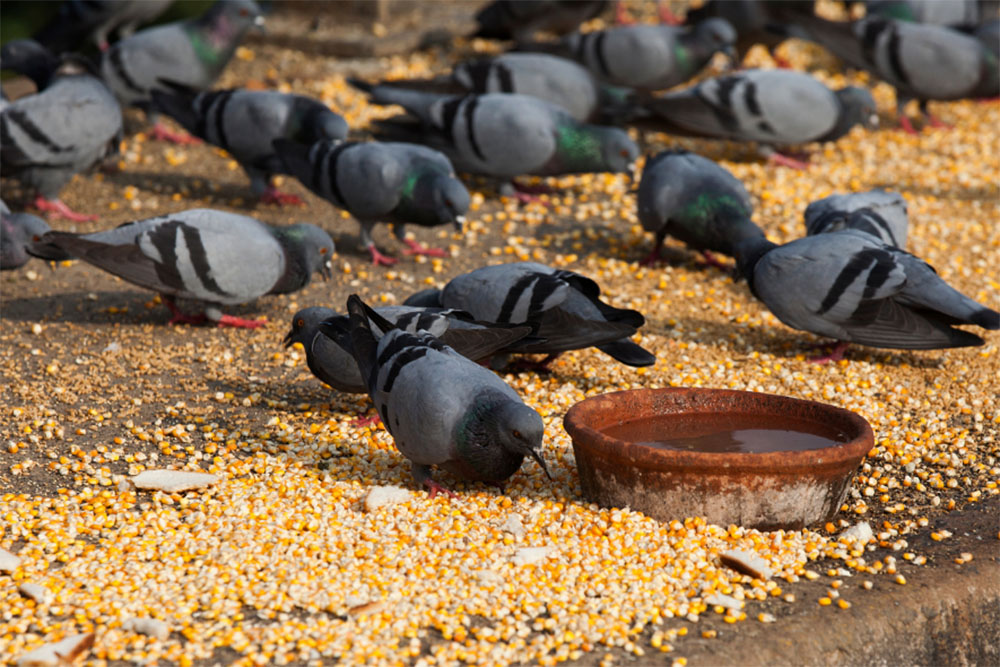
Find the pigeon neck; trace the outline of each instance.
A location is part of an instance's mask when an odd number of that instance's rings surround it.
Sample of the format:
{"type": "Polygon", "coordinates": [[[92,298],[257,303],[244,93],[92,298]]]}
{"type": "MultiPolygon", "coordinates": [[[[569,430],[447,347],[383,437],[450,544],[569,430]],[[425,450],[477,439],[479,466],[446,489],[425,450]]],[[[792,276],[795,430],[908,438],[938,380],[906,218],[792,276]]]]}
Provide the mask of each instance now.
{"type": "Polygon", "coordinates": [[[456,426],[455,439],[459,456],[462,460],[465,476],[490,481],[502,481],[514,474],[522,464],[525,454],[511,450],[503,446],[503,439],[500,433],[501,425],[497,419],[497,408],[510,398],[494,392],[485,392],[476,397],[463,417],[456,426]]]}
{"type": "Polygon", "coordinates": [[[598,136],[582,127],[574,125],[561,124],[557,131],[557,149],[547,172],[553,173],[566,172],[581,172],[600,171],[604,170],[601,144],[598,136]]]}
{"type": "Polygon", "coordinates": [[[188,32],[192,45],[199,60],[211,68],[220,70],[228,63],[244,33],[249,29],[250,23],[235,21],[224,9],[224,3],[217,3],[203,16],[189,25],[188,32]]]}
{"type": "Polygon", "coordinates": [[[747,281],[752,293],[756,296],[754,284],[754,271],[760,259],[778,245],[768,240],[764,234],[743,237],[734,245],[734,251],[736,255],[738,269],[747,281]]]}
{"type": "Polygon", "coordinates": [[[290,293],[303,288],[310,282],[312,271],[307,253],[308,246],[300,235],[295,233],[294,227],[286,227],[274,231],[275,237],[283,249],[286,261],[284,272],[269,293],[274,294],[290,293]]]}

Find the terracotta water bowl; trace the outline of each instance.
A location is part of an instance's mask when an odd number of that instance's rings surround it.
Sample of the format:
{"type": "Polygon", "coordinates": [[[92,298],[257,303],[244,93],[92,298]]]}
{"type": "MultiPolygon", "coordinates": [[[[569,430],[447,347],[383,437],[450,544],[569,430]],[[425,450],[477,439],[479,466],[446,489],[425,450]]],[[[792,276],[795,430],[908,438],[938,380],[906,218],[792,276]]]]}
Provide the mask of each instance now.
{"type": "Polygon", "coordinates": [[[629,507],[662,521],[701,515],[719,525],[735,524],[763,530],[800,528],[833,518],[841,506],[855,471],[875,440],[867,420],[850,411],[822,403],[769,394],[716,389],[668,388],[615,392],[589,398],[571,407],[563,422],[572,439],[583,492],[589,500],[605,507],[629,507]],[[807,424],[810,431],[830,438],[822,448],[764,452],[680,450],[614,437],[606,432],[624,431],[645,420],[664,431],[693,419],[716,419],[721,422],[745,417],[758,423],[765,421],[780,429],[783,424],[807,424]]]}

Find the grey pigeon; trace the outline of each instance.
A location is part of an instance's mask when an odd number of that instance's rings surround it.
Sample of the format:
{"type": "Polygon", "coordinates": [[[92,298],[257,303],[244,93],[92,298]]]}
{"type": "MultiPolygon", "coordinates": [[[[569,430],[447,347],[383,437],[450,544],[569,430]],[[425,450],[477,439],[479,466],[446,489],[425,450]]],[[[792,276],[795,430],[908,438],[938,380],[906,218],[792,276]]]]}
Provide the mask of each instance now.
{"type": "Polygon", "coordinates": [[[171,116],[191,134],[224,149],[238,161],[250,179],[251,191],[266,203],[302,204],[297,196],[280,192],[270,184],[274,174],[285,172],[284,162],[276,155],[272,141],[282,138],[309,145],[324,139],[337,140],[345,139],[349,130],[346,121],[320,101],[301,95],[269,91],[234,89],[200,92],[176,86],[172,92],[151,91],[155,107],[171,116]]]}
{"type": "Polygon", "coordinates": [[[74,212],[58,198],[61,190],[75,175],[95,166],[108,156],[117,152],[122,133],[122,116],[120,107],[111,92],[90,70],[86,62],[73,56],[57,59],[36,43],[26,39],[6,44],[0,52],[2,67],[28,74],[34,79],[40,91],[8,103],[0,111],[0,171],[5,176],[12,176],[38,191],[34,204],[37,208],[74,221],[96,220],[96,216],[86,216],[74,212]]]}
{"type": "Polygon", "coordinates": [[[222,325],[252,328],[264,325],[263,321],[245,320],[220,313],[219,306],[246,303],[266,294],[293,293],[309,284],[312,273],[317,271],[329,278],[334,244],[328,234],[314,225],[303,223],[280,227],[270,226],[250,217],[212,209],[193,209],[128,223],[110,230],[84,235],[50,231],[29,247],[30,254],[45,257],[54,250],[60,250],[134,284],[158,292],[174,316],[170,323],[200,323],[208,319],[222,325]],[[174,298],[192,299],[207,304],[204,314],[193,316],[182,314],[174,303],[174,298]]]}
{"type": "MultiPolygon", "coordinates": [[[[775,30],[778,17],[777,8],[784,10],[786,14],[790,11],[812,13],[816,2],[803,0],[709,0],[696,9],[688,11],[685,23],[694,24],[713,18],[725,19],[733,26],[737,35],[735,44],[739,54],[743,56],[755,45],[760,44],[772,51],[790,36],[782,30],[775,30]]],[[[789,64],[774,54],[774,59],[784,68],[789,64]]]]}
{"type": "Polygon", "coordinates": [[[549,355],[538,366],[543,368],[562,352],[594,346],[622,363],[633,366],[645,366],[655,363],[655,356],[628,339],[646,322],[643,315],[636,310],[616,308],[600,300],[600,287],[592,280],[569,270],[560,270],[532,262],[518,262],[485,267],[455,277],[439,292],[426,289],[403,302],[407,305],[434,305],[466,311],[478,320],[508,324],[537,323],[540,342],[518,346],[518,352],[532,354],[539,353],[549,355]]]}
{"type": "Polygon", "coordinates": [[[761,152],[774,162],[799,167],[805,166],[775,152],[775,147],[815,142],[833,141],[843,136],[855,125],[877,126],[876,105],[870,92],[862,88],[846,87],[834,92],[809,74],[786,70],[761,70],[753,69],[704,80],[694,86],[652,99],[644,105],[652,115],[649,126],[673,134],[739,141],[758,141],[761,152]]]}
{"type": "Polygon", "coordinates": [[[846,229],[854,229],[872,234],[888,245],[903,249],[906,245],[908,226],[907,203],[900,194],[879,189],[875,189],[867,192],[844,194],[835,194],[809,204],[804,213],[804,218],[807,234],[812,235],[846,229]]]}
{"type": "Polygon", "coordinates": [[[780,246],[760,237],[748,239],[737,248],[739,266],[753,293],[780,320],[788,326],[840,341],[831,355],[819,360],[840,359],[848,342],[876,347],[898,349],[932,349],[980,345],[984,342],[979,336],[952,325],[971,324],[994,330],[1000,328],[1000,314],[966,297],[948,285],[927,263],[904,251],[885,244],[870,234],[850,229],[800,239],[780,246]]]}
{"type": "Polygon", "coordinates": [[[981,22],[981,0],[866,0],[865,5],[867,15],[874,15],[903,21],[952,27],[961,26],[972,26],[981,22]]]}
{"type": "MultiPolygon", "coordinates": [[[[430,333],[462,355],[474,361],[485,361],[498,352],[513,347],[532,331],[532,327],[494,324],[475,321],[468,313],[452,309],[405,306],[386,306],[373,309],[382,317],[399,329],[412,333],[423,331],[430,333]]],[[[291,329],[284,340],[286,347],[298,342],[304,346],[308,365],[313,375],[337,391],[349,393],[363,393],[367,391],[351,351],[349,316],[324,307],[309,307],[299,311],[293,316],[291,329]],[[320,332],[319,324],[327,322],[326,332],[331,332],[339,326],[343,335],[334,338],[320,332]]]]}
{"type": "MultiPolygon", "coordinates": [[[[4,203],[0,212],[0,270],[11,270],[23,266],[30,258],[26,248],[34,237],[39,237],[50,230],[49,225],[42,219],[28,213],[11,213],[4,203]]],[[[51,259],[69,259],[69,255],[64,255],[51,259]]]]}
{"type": "MultiPolygon", "coordinates": [[[[114,44],[104,53],[101,62],[101,74],[123,106],[136,106],[149,112],[151,108],[151,91],[155,89],[169,90],[161,81],[166,80],[197,90],[210,88],[228,63],[246,32],[253,26],[262,24],[261,9],[251,0],[218,0],[200,17],[148,28],[114,44]]],[[[190,141],[171,132],[157,122],[153,129],[155,137],[176,141],[190,141]]]]}
{"type": "Polygon", "coordinates": [[[602,83],[586,68],[570,59],[544,53],[530,53],[508,52],[489,58],[481,58],[457,64],[449,75],[428,79],[384,81],[376,85],[416,90],[432,91],[440,94],[485,93],[515,93],[538,98],[563,108],[579,121],[615,123],[628,116],[630,109],[629,90],[615,87],[602,83]]]}
{"type": "Polygon", "coordinates": [[[798,16],[796,26],[806,31],[809,38],[828,49],[851,66],[869,71],[894,87],[897,95],[897,111],[902,127],[909,132],[916,132],[902,108],[912,99],[918,100],[921,112],[928,117],[932,125],[941,125],[928,111],[927,104],[930,100],[946,101],[973,98],[988,98],[1000,95],[1000,72],[995,52],[974,37],[944,26],[911,23],[873,15],[853,22],[830,21],[816,16],[798,16]]]}
{"type": "Polygon", "coordinates": [[[370,253],[374,264],[393,265],[397,260],[379,252],[370,233],[377,222],[389,222],[394,234],[409,247],[404,253],[447,256],[444,250],[423,246],[402,236],[406,223],[427,226],[453,224],[460,229],[470,202],[470,195],[465,187],[456,177],[450,162],[442,153],[423,146],[403,143],[320,141],[308,147],[282,138],[274,142],[275,151],[290,173],[297,177],[305,186],[337,207],[348,211],[361,223],[361,241],[370,253]]]}
{"type": "Polygon", "coordinates": [[[431,477],[431,468],[437,466],[463,479],[501,484],[520,469],[525,456],[534,457],[548,477],[548,471],[541,456],[544,423],[538,413],[524,403],[518,394],[497,375],[464,357],[429,333],[420,331],[412,333],[395,328],[364,304],[356,294],[348,299],[353,352],[371,398],[387,431],[393,436],[397,449],[411,461],[414,481],[430,490],[431,496],[445,489],[431,477]],[[372,327],[371,320],[377,324],[379,331],[372,327]]]}
{"type": "Polygon", "coordinates": [[[654,247],[644,263],[652,263],[658,260],[665,237],[669,235],[679,239],[690,247],[703,253],[709,263],[718,264],[709,253],[717,252],[733,256],[735,244],[746,236],[764,236],[763,231],[751,221],[753,209],[750,197],[742,183],[728,171],[711,160],[685,150],[667,150],[647,160],[637,194],[638,217],[644,229],[655,233],[654,247]]]}
{"type": "Polygon", "coordinates": [[[351,84],[369,92],[374,104],[399,104],[417,119],[412,122],[405,117],[376,122],[377,136],[426,144],[445,153],[459,171],[507,180],[524,174],[547,175],[595,172],[631,172],[639,152],[638,147],[622,129],[580,123],[562,108],[526,95],[497,93],[480,95],[448,96],[384,86],[374,86],[350,79],[351,84]]]}
{"type": "Polygon", "coordinates": [[[523,41],[540,31],[562,34],[575,30],[584,22],[596,17],[602,13],[608,4],[607,0],[494,0],[479,11],[475,18],[479,28],[472,36],[490,39],[523,41]]]}
{"type": "Polygon", "coordinates": [[[612,85],[647,91],[663,90],[688,81],[706,66],[715,54],[721,52],[733,58],[736,32],[725,19],[712,18],[694,26],[642,25],[620,26],[587,33],[574,33],[566,36],[556,45],[536,43],[519,46],[519,50],[548,52],[571,58],[584,65],[598,78],[612,85]]]}
{"type": "Polygon", "coordinates": [[[174,0],[64,0],[60,5],[55,16],[40,30],[34,35],[34,39],[53,51],[59,53],[78,50],[88,38],[102,51],[108,49],[110,33],[117,32],[120,37],[125,38],[133,34],[138,26],[151,21],[161,14],[172,4],[174,0]]]}

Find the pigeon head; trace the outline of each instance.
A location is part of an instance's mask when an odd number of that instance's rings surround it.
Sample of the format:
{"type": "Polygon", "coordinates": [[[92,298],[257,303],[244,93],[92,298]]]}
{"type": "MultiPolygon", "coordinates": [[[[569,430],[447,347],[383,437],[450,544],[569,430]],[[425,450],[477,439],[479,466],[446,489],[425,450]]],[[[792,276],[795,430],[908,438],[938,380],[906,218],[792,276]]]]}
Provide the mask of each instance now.
{"type": "Polygon", "coordinates": [[[437,288],[429,288],[415,293],[406,299],[403,303],[408,306],[425,307],[441,307],[441,290],[437,288]]]}
{"type": "Polygon", "coordinates": [[[737,33],[733,26],[727,20],[720,18],[712,18],[699,22],[693,29],[695,38],[712,53],[721,52],[727,55],[732,62],[736,57],[735,45],[737,38],[737,33]]]}
{"type": "Polygon", "coordinates": [[[263,26],[263,18],[261,8],[252,0],[219,0],[198,20],[204,40],[195,39],[195,49],[203,61],[224,67],[235,50],[238,43],[247,30],[254,26],[263,26]]]}
{"type": "Polygon", "coordinates": [[[44,46],[31,39],[17,39],[4,44],[0,52],[0,68],[13,71],[28,77],[33,81],[38,89],[44,88],[60,63],[60,59],[44,46]]]}
{"type": "Polygon", "coordinates": [[[301,343],[308,353],[312,342],[316,334],[320,332],[320,323],[336,315],[334,310],[323,307],[310,307],[299,310],[292,318],[290,330],[284,339],[283,344],[287,348],[296,343],[301,343]]]}
{"type": "Polygon", "coordinates": [[[33,215],[25,213],[1,213],[0,218],[0,267],[4,270],[20,267],[28,261],[29,255],[26,247],[35,239],[39,238],[50,229],[45,221],[33,215]]]}
{"type": "Polygon", "coordinates": [[[568,173],[605,172],[621,173],[626,172],[632,174],[640,150],[623,129],[594,125],[575,124],[561,125],[557,137],[557,159],[561,170],[568,173]]]}
{"type": "Polygon", "coordinates": [[[864,88],[849,86],[836,91],[836,95],[841,104],[842,111],[838,126],[843,126],[844,133],[855,125],[860,124],[869,129],[876,129],[879,124],[876,104],[870,91],[864,88]]]}
{"type": "Polygon", "coordinates": [[[332,258],[335,248],[333,240],[326,231],[314,225],[307,223],[299,223],[276,229],[276,234],[286,249],[298,278],[302,281],[297,288],[308,284],[311,274],[318,271],[324,278],[329,279],[332,274],[332,258]]]}
{"type": "Polygon", "coordinates": [[[328,109],[323,109],[318,115],[316,119],[316,126],[317,140],[323,139],[338,140],[346,139],[349,129],[348,125],[344,118],[328,109]]]}
{"type": "Polygon", "coordinates": [[[463,183],[456,178],[454,174],[447,173],[439,169],[432,169],[413,174],[403,191],[397,211],[402,219],[420,224],[433,225],[452,222],[460,227],[470,203],[470,195],[463,183]]]}
{"type": "Polygon", "coordinates": [[[327,140],[338,141],[346,138],[349,130],[347,123],[339,114],[333,112],[324,104],[310,98],[296,97],[292,113],[289,115],[285,132],[285,137],[292,139],[301,144],[310,146],[317,142],[327,140]]]}
{"type": "Polygon", "coordinates": [[[493,481],[502,481],[514,474],[520,467],[525,456],[530,456],[538,462],[547,476],[551,477],[540,453],[544,430],[544,422],[536,411],[518,400],[488,392],[474,401],[466,417],[458,426],[457,440],[459,456],[470,469],[465,472],[466,476],[493,481]]]}

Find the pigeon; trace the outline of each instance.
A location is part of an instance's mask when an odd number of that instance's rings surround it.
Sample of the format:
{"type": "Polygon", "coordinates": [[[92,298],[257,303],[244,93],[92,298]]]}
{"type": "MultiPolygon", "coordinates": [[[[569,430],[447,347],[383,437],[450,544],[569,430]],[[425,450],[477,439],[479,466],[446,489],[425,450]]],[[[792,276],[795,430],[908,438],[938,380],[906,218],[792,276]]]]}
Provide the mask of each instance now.
{"type": "MultiPolygon", "coordinates": [[[[431,497],[446,489],[430,475],[433,465],[464,479],[500,485],[520,469],[525,456],[532,456],[551,479],[541,454],[544,426],[541,416],[523,402],[519,395],[497,375],[463,356],[426,331],[412,333],[396,328],[370,308],[355,294],[347,302],[353,353],[371,398],[386,429],[394,439],[397,449],[411,461],[414,480],[429,489],[431,497]]],[[[321,331],[327,331],[326,324],[320,324],[321,331]]]]}
{"type": "Polygon", "coordinates": [[[650,127],[673,134],[729,140],[758,142],[760,152],[775,163],[800,168],[805,164],[776,152],[774,147],[835,140],[843,136],[857,123],[876,128],[878,121],[875,102],[870,92],[862,88],[848,87],[833,91],[811,75],[795,71],[751,69],[701,81],[694,86],[647,101],[644,106],[651,115],[650,127]]]}
{"type": "MultiPolygon", "coordinates": [[[[468,313],[452,309],[405,306],[386,306],[373,309],[397,328],[412,333],[423,331],[430,333],[463,356],[477,362],[486,360],[499,351],[513,348],[533,331],[533,327],[476,322],[468,313]]],[[[367,390],[351,351],[349,316],[324,307],[309,307],[299,311],[293,316],[291,329],[284,340],[286,348],[299,341],[304,347],[308,365],[313,375],[337,391],[348,393],[366,393],[367,390]],[[320,332],[319,324],[326,321],[328,333],[338,326],[342,335],[333,338],[320,332]]]]}
{"type": "Polygon", "coordinates": [[[479,29],[471,36],[489,39],[523,41],[529,38],[536,32],[543,31],[561,35],[576,30],[582,23],[598,16],[604,11],[608,4],[607,0],[496,0],[483,7],[475,17],[479,29]]]}
{"type": "Polygon", "coordinates": [[[687,24],[695,24],[713,18],[724,19],[732,25],[737,35],[735,44],[738,54],[744,56],[755,44],[761,44],[772,52],[772,56],[781,67],[790,67],[789,63],[773,53],[774,49],[789,37],[784,31],[775,31],[775,8],[781,6],[786,12],[791,11],[813,13],[815,2],[802,0],[709,0],[698,8],[688,11],[686,18],[687,24]]]}
{"type": "Polygon", "coordinates": [[[440,94],[487,93],[515,93],[538,98],[561,107],[578,121],[616,124],[629,115],[630,91],[602,83],[586,68],[572,60],[549,54],[509,52],[489,58],[481,58],[460,63],[453,68],[451,74],[431,79],[383,81],[375,85],[417,90],[432,91],[440,94]]]}
{"type": "Polygon", "coordinates": [[[753,209],[750,197],[742,183],[728,171],[711,160],[685,150],[667,150],[647,160],[637,194],[638,217],[644,229],[655,233],[654,247],[643,263],[650,264],[658,261],[665,236],[671,235],[704,254],[709,263],[721,266],[712,256],[712,251],[734,256],[734,245],[745,236],[764,236],[763,231],[751,221],[753,209]]]}
{"type": "Polygon", "coordinates": [[[348,132],[347,122],[321,102],[307,96],[271,91],[234,89],[199,92],[185,87],[173,86],[173,92],[152,90],[154,106],[173,118],[192,135],[224,149],[238,161],[250,179],[252,192],[266,203],[287,204],[303,204],[297,196],[279,192],[271,183],[272,175],[285,171],[284,164],[275,153],[272,143],[275,139],[283,138],[309,145],[324,139],[337,140],[345,139],[348,132]]]}
{"type": "MultiPolygon", "coordinates": [[[[218,0],[200,17],[148,28],[116,43],[103,53],[100,72],[123,106],[135,106],[152,113],[152,89],[170,90],[161,81],[166,80],[197,90],[207,90],[216,80],[231,58],[247,30],[263,23],[260,8],[251,0],[218,0]]],[[[191,138],[175,134],[157,122],[152,131],[156,138],[183,143],[191,143],[191,138]]]]}
{"type": "Polygon", "coordinates": [[[562,352],[594,346],[622,363],[633,366],[646,366],[655,363],[655,356],[628,339],[645,323],[645,318],[638,311],[613,307],[600,300],[600,287],[592,280],[569,270],[559,270],[534,262],[518,262],[485,267],[455,277],[441,290],[424,290],[404,301],[406,305],[426,305],[458,309],[468,312],[477,320],[507,324],[538,323],[537,335],[541,340],[536,343],[519,345],[517,352],[549,355],[535,367],[543,369],[562,352]]]}
{"type": "Polygon", "coordinates": [[[370,233],[377,222],[389,222],[395,236],[408,246],[404,253],[447,257],[447,251],[424,246],[403,236],[405,224],[411,223],[423,226],[454,224],[460,231],[471,195],[457,178],[447,157],[438,151],[422,146],[404,143],[319,141],[309,147],[283,138],[273,141],[275,151],[290,173],[298,178],[309,189],[335,206],[351,213],[361,223],[361,240],[371,255],[373,264],[392,265],[397,259],[381,254],[370,233]]]}
{"type": "Polygon", "coordinates": [[[760,237],[749,238],[737,246],[739,268],[753,292],[777,318],[790,327],[840,340],[832,354],[814,361],[840,360],[849,342],[875,347],[898,349],[932,349],[980,345],[984,342],[979,336],[952,325],[973,324],[992,330],[1000,329],[1000,313],[978,304],[952,288],[924,261],[865,232],[849,229],[803,238],[780,246],[760,237]]]}
{"type": "Polygon", "coordinates": [[[77,214],[58,198],[61,190],[75,175],[93,167],[118,150],[123,131],[121,110],[113,95],[82,59],[72,56],[57,58],[40,45],[30,40],[18,40],[4,45],[0,55],[1,66],[26,74],[36,82],[38,92],[5,104],[0,112],[0,171],[5,176],[12,176],[38,191],[34,206],[57,217],[78,221],[97,220],[96,216],[77,214]]]}
{"type": "Polygon", "coordinates": [[[333,241],[325,231],[307,222],[276,228],[247,216],[211,209],[192,209],[163,216],[127,223],[110,230],[89,234],[49,232],[28,247],[29,253],[42,257],[55,250],[60,250],[134,284],[158,292],[173,315],[170,323],[202,323],[207,319],[220,325],[249,328],[262,326],[264,321],[246,320],[220,313],[219,306],[246,303],[263,295],[295,292],[309,284],[312,273],[317,271],[328,278],[331,272],[330,258],[334,249],[333,241]],[[203,314],[192,316],[183,314],[173,301],[178,297],[204,302],[207,306],[203,314]]]}
{"type": "Polygon", "coordinates": [[[164,12],[174,0],[63,0],[54,17],[40,30],[35,34],[34,39],[56,53],[78,50],[88,38],[103,52],[109,47],[108,36],[115,31],[122,39],[131,36],[139,25],[150,22],[164,12]]]}
{"type": "Polygon", "coordinates": [[[922,114],[926,116],[933,127],[942,125],[927,109],[928,100],[943,101],[976,98],[988,98],[1000,95],[1000,72],[995,52],[974,37],[944,26],[911,23],[878,16],[871,16],[852,22],[831,21],[815,16],[800,15],[796,19],[797,28],[804,30],[810,39],[823,46],[851,66],[871,72],[895,88],[897,97],[897,113],[904,131],[916,133],[903,109],[910,100],[917,99],[922,114]]]}
{"type": "MultiPolygon", "coordinates": [[[[33,238],[42,235],[50,230],[49,225],[42,219],[28,213],[13,213],[3,204],[0,208],[0,270],[11,270],[23,266],[30,258],[26,248],[33,238]]],[[[60,261],[71,258],[64,253],[47,259],[60,261]]]]}
{"type": "Polygon", "coordinates": [[[380,105],[399,104],[418,120],[412,123],[405,117],[376,122],[376,136],[426,144],[445,153],[459,171],[496,178],[507,181],[524,174],[547,175],[595,172],[632,172],[639,148],[622,129],[580,123],[562,108],[527,95],[495,93],[478,95],[450,96],[369,84],[351,79],[351,84],[369,93],[373,102],[380,105]]]}
{"type": "Polygon", "coordinates": [[[558,43],[535,43],[518,46],[520,51],[541,51],[571,58],[584,65],[596,76],[609,84],[646,91],[662,90],[688,81],[706,66],[715,54],[721,52],[733,59],[736,33],[731,24],[724,19],[712,18],[693,26],[645,25],[620,26],[587,33],[574,33],[566,36],[558,43]]]}
{"type": "Polygon", "coordinates": [[[907,203],[900,194],[879,189],[875,189],[867,192],[831,195],[808,205],[803,216],[808,236],[847,229],[854,229],[872,234],[886,244],[902,249],[906,245],[908,226],[907,203]]]}
{"type": "Polygon", "coordinates": [[[868,0],[864,2],[866,9],[866,15],[883,17],[910,22],[953,27],[962,26],[972,26],[981,22],[981,0],[868,0]]]}

